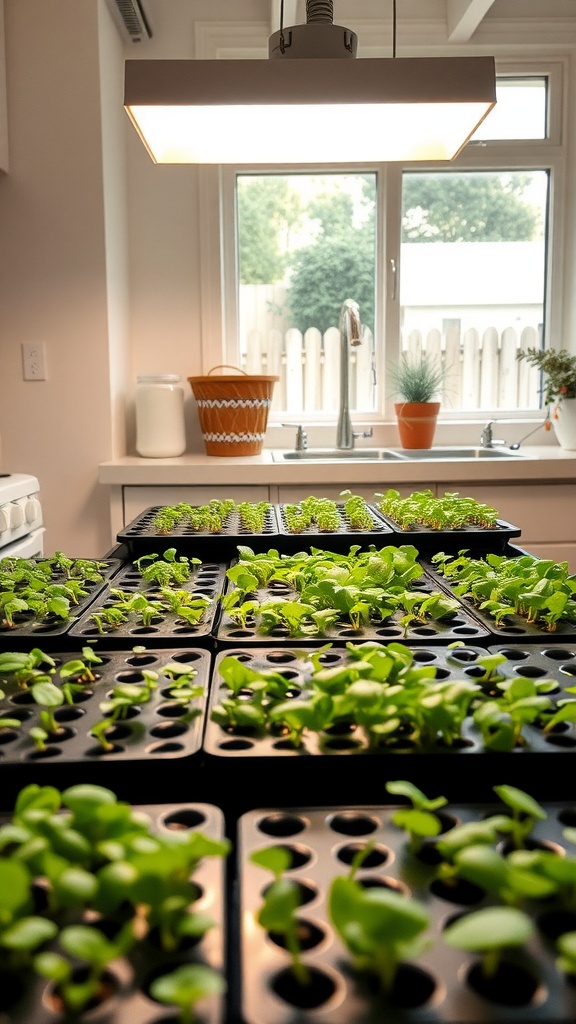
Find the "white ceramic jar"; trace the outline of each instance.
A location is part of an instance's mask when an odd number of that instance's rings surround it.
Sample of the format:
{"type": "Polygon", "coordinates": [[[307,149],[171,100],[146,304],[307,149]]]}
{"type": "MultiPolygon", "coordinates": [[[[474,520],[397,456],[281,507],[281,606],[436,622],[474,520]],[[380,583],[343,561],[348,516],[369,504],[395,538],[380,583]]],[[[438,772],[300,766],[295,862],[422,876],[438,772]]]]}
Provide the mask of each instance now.
{"type": "Polygon", "coordinates": [[[150,458],[165,458],[178,456],[184,453],[186,447],[184,409],[184,395],[181,376],[170,374],[163,375],[138,375],[135,404],[136,410],[136,451],[140,456],[150,458]]]}

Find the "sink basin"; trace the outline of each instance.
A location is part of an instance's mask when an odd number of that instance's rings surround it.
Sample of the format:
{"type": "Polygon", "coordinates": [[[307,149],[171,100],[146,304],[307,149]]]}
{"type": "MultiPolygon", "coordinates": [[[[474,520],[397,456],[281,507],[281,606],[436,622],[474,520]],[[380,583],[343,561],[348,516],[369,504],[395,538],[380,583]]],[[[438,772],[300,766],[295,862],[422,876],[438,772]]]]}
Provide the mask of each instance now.
{"type": "Polygon", "coordinates": [[[467,461],[524,458],[523,453],[504,448],[460,447],[440,447],[428,449],[359,448],[347,450],[331,449],[307,449],[302,451],[290,450],[272,450],[272,460],[278,462],[288,461],[351,462],[412,461],[424,462],[433,461],[467,461]]]}

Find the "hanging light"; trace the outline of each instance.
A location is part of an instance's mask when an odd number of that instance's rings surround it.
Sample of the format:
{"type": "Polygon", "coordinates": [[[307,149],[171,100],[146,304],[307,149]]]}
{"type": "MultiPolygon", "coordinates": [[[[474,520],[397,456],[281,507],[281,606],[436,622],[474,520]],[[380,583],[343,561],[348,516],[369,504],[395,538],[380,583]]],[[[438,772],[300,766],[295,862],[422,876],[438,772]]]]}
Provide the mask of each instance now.
{"type": "Polygon", "coordinates": [[[393,57],[356,59],[357,38],[354,32],[332,23],[333,0],[307,0],[307,24],[280,29],[269,38],[269,60],[127,60],[125,66],[125,107],[153,160],[158,163],[231,164],[268,164],[449,160],[457,155],[495,104],[495,67],[493,57],[397,58],[395,0],[393,57]]]}

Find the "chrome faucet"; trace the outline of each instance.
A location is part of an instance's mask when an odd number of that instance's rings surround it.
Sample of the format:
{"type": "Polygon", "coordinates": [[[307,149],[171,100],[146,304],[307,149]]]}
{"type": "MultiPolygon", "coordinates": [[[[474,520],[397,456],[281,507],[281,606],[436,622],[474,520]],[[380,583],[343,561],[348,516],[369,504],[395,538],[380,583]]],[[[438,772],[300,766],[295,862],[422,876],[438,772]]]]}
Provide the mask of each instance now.
{"type": "Polygon", "coordinates": [[[502,439],[493,439],[492,427],[493,421],[489,421],[484,428],[481,435],[480,442],[481,447],[490,449],[497,445],[504,445],[507,443],[502,439]]]}
{"type": "Polygon", "coordinates": [[[340,391],[339,414],[337,425],[336,448],[341,449],[354,449],[354,434],[350,415],[349,402],[349,346],[357,347],[361,342],[361,322],[358,304],[354,300],[348,299],[341,306],[339,325],[340,337],[340,391]]]}

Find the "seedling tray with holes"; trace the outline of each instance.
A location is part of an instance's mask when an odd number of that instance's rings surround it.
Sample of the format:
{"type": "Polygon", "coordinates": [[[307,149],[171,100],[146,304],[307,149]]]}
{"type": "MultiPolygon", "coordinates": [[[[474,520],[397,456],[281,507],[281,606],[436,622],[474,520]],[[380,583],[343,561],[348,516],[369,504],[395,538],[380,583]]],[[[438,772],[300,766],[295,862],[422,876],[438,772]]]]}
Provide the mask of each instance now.
{"type": "Polygon", "coordinates": [[[380,547],[388,543],[395,543],[394,532],[386,523],[383,516],[371,505],[366,504],[365,508],[372,520],[371,528],[359,529],[352,527],[345,511],[345,502],[335,502],[336,510],[339,520],[339,526],[333,530],[320,531],[317,524],[313,523],[298,532],[289,529],[286,517],[286,503],[276,506],[281,536],[280,542],[282,552],[294,552],[310,545],[329,548],[334,551],[347,552],[352,545],[358,544],[365,548],[368,544],[375,544],[380,547]]]}
{"type": "MultiPolygon", "coordinates": [[[[487,751],[482,735],[469,714],[464,720],[461,738],[451,746],[439,741],[419,746],[402,732],[370,749],[363,727],[347,721],[320,732],[305,729],[302,745],[297,747],[281,728],[267,727],[265,734],[250,726],[223,726],[212,719],[213,708],[231,695],[218,670],[224,657],[235,656],[249,669],[281,673],[289,682],[288,699],[304,699],[312,693],[310,682],[313,671],[309,658],[313,648],[244,646],[219,652],[215,657],[204,741],[207,769],[216,791],[224,786],[231,773],[235,781],[234,793],[228,793],[235,807],[245,810],[256,795],[264,794],[263,801],[289,802],[294,791],[305,791],[308,802],[325,802],[333,796],[357,802],[369,802],[381,797],[385,779],[399,775],[421,785],[423,779],[439,787],[447,787],[460,799],[485,799],[505,773],[507,781],[521,787],[529,782],[540,798],[549,795],[550,769],[554,765],[554,794],[564,797],[572,794],[576,746],[576,726],[564,725],[547,734],[538,725],[524,725],[521,743],[512,751],[497,753],[487,751]]],[[[566,698],[576,675],[576,648],[524,649],[511,648],[510,660],[498,667],[498,674],[505,679],[520,677],[553,679],[557,685],[548,695],[552,705],[566,698]]],[[[437,646],[424,647],[407,645],[413,651],[415,667],[434,666],[437,680],[476,682],[485,672],[478,661],[489,653],[483,647],[467,646],[453,649],[437,646]]],[[[347,650],[334,646],[319,655],[322,668],[337,669],[351,662],[347,650]]],[[[249,703],[250,690],[240,695],[249,703]]]]}
{"type": "Polygon", "coordinates": [[[219,614],[218,599],[222,592],[225,580],[225,565],[207,562],[194,567],[188,580],[176,588],[209,598],[211,602],[204,611],[198,624],[191,624],[169,612],[157,615],[149,625],[144,625],[135,614],[131,614],[126,622],[115,628],[106,628],[104,633],[99,632],[98,626],[92,615],[115,603],[110,589],[118,589],[128,593],[138,591],[153,599],[160,595],[156,585],[145,581],[134,565],[129,564],[115,577],[112,588],[108,587],[101,592],[97,601],[79,618],[70,631],[70,637],[77,641],[86,642],[101,638],[109,645],[125,647],[147,642],[162,645],[187,641],[204,645],[211,643],[213,629],[219,614]]]}
{"type": "MultiPolygon", "coordinates": [[[[67,784],[72,777],[121,788],[123,798],[136,799],[150,796],[151,787],[162,795],[162,788],[158,781],[158,761],[174,763],[175,782],[182,791],[182,762],[198,768],[202,753],[202,739],[210,676],[210,653],[204,649],[102,651],[95,649],[103,664],[92,666],[95,679],[74,695],[72,704],[64,703],[54,711],[60,731],[47,739],[45,751],[37,751],[30,735],[31,728],[40,726],[40,709],[29,690],[20,688],[10,677],[1,683],[4,697],[0,702],[0,719],[21,719],[21,728],[0,728],[0,785],[2,805],[7,802],[7,791],[14,793],[23,785],[42,777],[51,782],[67,784]],[[113,747],[107,751],[89,732],[104,716],[99,703],[111,697],[115,685],[130,684],[146,688],[145,670],[159,674],[156,687],[150,691],[150,699],[128,707],[125,717],[112,722],[106,737],[113,747]],[[171,661],[196,671],[190,685],[202,687],[202,693],[185,705],[178,702],[171,678],[161,670],[171,661]]],[[[59,666],[82,656],[79,651],[52,655],[58,666],[51,680],[60,688],[59,666]]]]}
{"type": "MultiPolygon", "coordinates": [[[[195,963],[207,965],[223,974],[225,969],[225,914],[224,865],[221,858],[210,857],[202,860],[194,872],[193,879],[198,895],[193,905],[195,911],[206,913],[215,922],[202,938],[173,954],[164,952],[153,935],[140,940],[126,957],[113,961],[107,972],[111,979],[111,993],[109,997],[83,1014],[69,1016],[59,1013],[52,1005],[54,994],[53,984],[30,972],[10,976],[0,992],[0,1017],[11,1024],[54,1024],[66,1020],[101,1022],[108,1024],[154,1024],[176,1020],[177,1009],[158,1002],[149,994],[149,983],[160,974],[167,974],[182,964],[195,963]]],[[[223,815],[219,808],[205,803],[161,803],[134,807],[151,818],[154,832],[158,833],[188,830],[202,833],[214,839],[222,840],[224,832],[223,815]]],[[[198,1003],[199,1020],[204,1024],[223,1024],[227,1020],[226,995],[212,995],[198,1003]]],[[[105,930],[107,921],[98,924],[105,930]]]]}
{"type": "Polygon", "coordinates": [[[521,529],[502,520],[497,520],[494,527],[481,528],[477,526],[472,526],[445,530],[435,529],[425,526],[413,525],[405,530],[391,518],[379,512],[383,520],[392,530],[395,538],[394,543],[398,543],[398,538],[402,538],[400,542],[413,544],[421,553],[428,554],[442,551],[451,552],[465,550],[503,553],[512,539],[520,536],[521,529]]]}
{"type": "MultiPolygon", "coordinates": [[[[433,841],[427,842],[420,856],[408,852],[404,834],[391,821],[393,807],[347,805],[278,809],[276,804],[246,813],[239,821],[238,858],[239,869],[241,983],[238,998],[243,1024],[306,1024],[320,1021],[324,1024],[444,1024],[567,1024],[576,1020],[576,986],[557,969],[554,939],[558,931],[574,929],[576,918],[560,900],[534,901],[527,908],[535,926],[535,935],[521,952],[509,952],[504,956],[507,967],[500,990],[479,991],[477,955],[450,948],[441,936],[446,925],[459,915],[495,904],[485,892],[469,883],[450,886],[434,880],[437,863],[433,841]],[[327,903],[331,879],[348,874],[351,859],[371,841],[375,845],[356,877],[364,887],[385,887],[410,896],[423,904],[431,924],[425,933],[431,945],[415,958],[399,966],[398,983],[389,999],[380,993],[376,981],[355,969],[346,947],[330,921],[327,903]],[[262,894],[272,880],[271,873],[248,861],[253,851],[279,845],[287,848],[293,866],[284,875],[300,887],[304,944],[303,962],[311,970],[313,983],[307,995],[309,1005],[302,1006],[289,971],[289,957],[278,936],[267,934],[255,919],[262,905],[262,894]]],[[[544,804],[548,819],[538,823],[533,833],[534,840],[561,853],[568,845],[562,831],[576,819],[575,805],[544,804]]],[[[439,814],[446,829],[457,823],[479,821],[487,815],[508,810],[492,796],[493,803],[477,806],[449,804],[439,814]]],[[[426,787],[426,795],[437,796],[438,792],[426,787]]]]}
{"type": "Polygon", "coordinates": [[[124,544],[132,557],[137,557],[143,554],[158,553],[172,547],[177,547],[179,553],[196,556],[217,561],[225,561],[235,556],[239,545],[246,545],[257,551],[267,550],[270,546],[275,546],[279,532],[275,509],[272,504],[266,513],[265,524],[261,533],[253,533],[244,527],[237,510],[233,509],[227,517],[220,531],[196,530],[189,524],[183,522],[178,524],[168,533],[160,533],[154,523],[155,517],[164,506],[153,506],[147,509],[117,534],[117,540],[124,544]]]}
{"type": "MultiPolygon", "coordinates": [[[[101,569],[102,581],[84,581],[82,585],[88,595],[75,604],[70,604],[70,618],[63,619],[55,615],[36,617],[33,612],[17,612],[14,616],[14,623],[11,627],[0,620],[0,651],[12,650],[16,643],[20,649],[24,646],[27,648],[37,646],[48,649],[56,642],[61,642],[63,637],[67,636],[72,625],[101,593],[107,584],[122,567],[121,559],[106,558],[97,560],[104,565],[101,569]]],[[[66,578],[63,572],[54,570],[50,582],[56,584],[66,584],[66,578]]]]}
{"type": "MultiPolygon", "coordinates": [[[[482,643],[490,634],[475,618],[462,608],[452,616],[436,620],[428,617],[425,622],[414,622],[406,627],[400,622],[403,612],[399,610],[385,620],[355,629],[350,622],[343,620],[341,625],[337,624],[314,635],[294,636],[279,626],[266,635],[259,633],[259,616],[248,619],[245,625],[240,625],[232,620],[226,610],[222,611],[216,634],[218,643],[223,646],[237,645],[242,641],[250,643],[289,643],[322,644],[328,641],[333,643],[362,642],[373,639],[383,643],[397,641],[413,644],[424,643],[451,643],[459,639],[469,643],[482,643]]],[[[299,601],[299,594],[289,585],[280,581],[258,590],[254,595],[260,602],[280,598],[292,601],[299,601]]],[[[411,582],[412,589],[429,593],[435,590],[446,591],[424,574],[421,579],[411,582]]]]}
{"type": "MultiPolygon", "coordinates": [[[[424,563],[426,567],[426,573],[436,585],[452,596],[456,596],[465,611],[487,630],[491,637],[490,644],[497,640],[513,643],[533,643],[543,645],[557,642],[566,643],[576,642],[576,623],[559,620],[552,630],[547,630],[544,623],[531,623],[524,617],[517,614],[512,611],[498,622],[468,597],[455,595],[454,589],[458,580],[451,581],[434,570],[433,566],[424,563]]],[[[516,548],[510,548],[510,557],[515,557],[526,552],[516,548]]]]}

